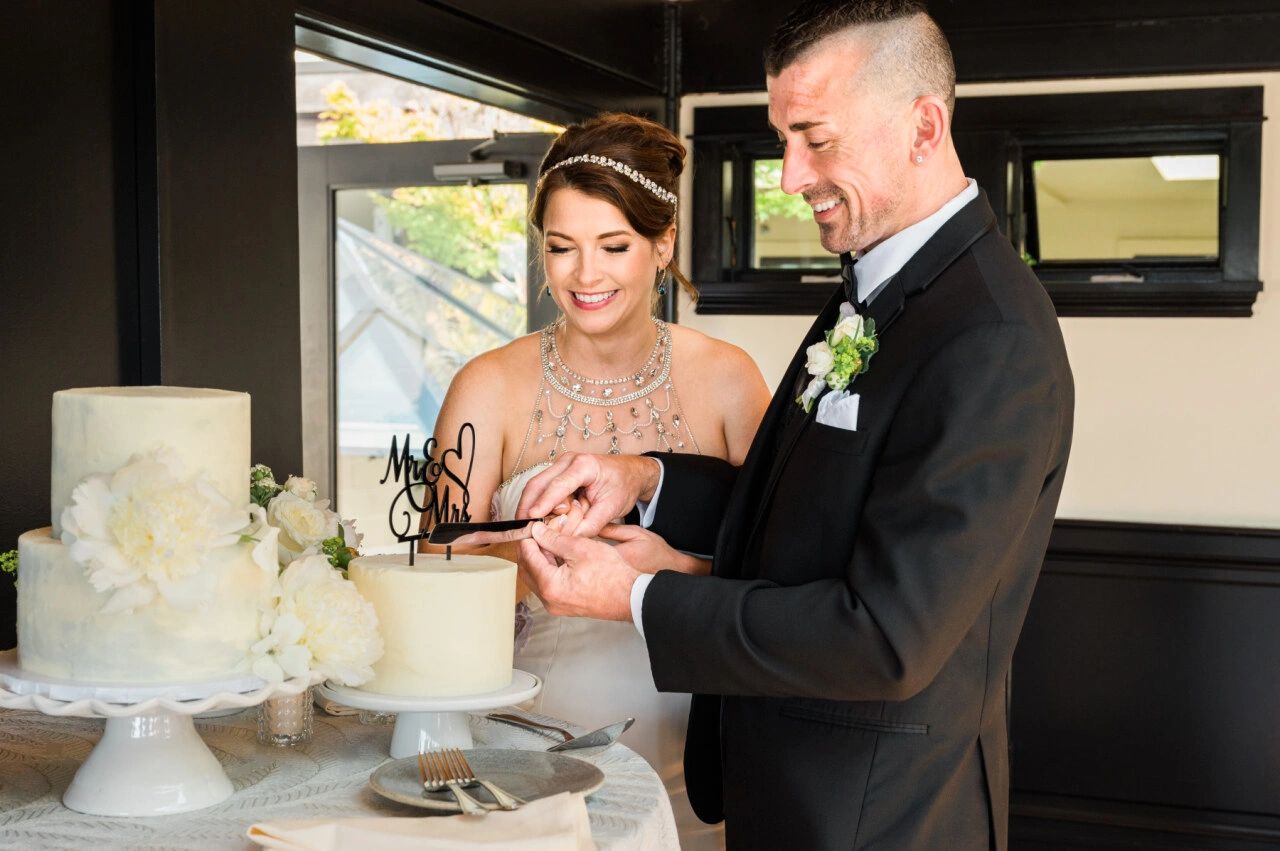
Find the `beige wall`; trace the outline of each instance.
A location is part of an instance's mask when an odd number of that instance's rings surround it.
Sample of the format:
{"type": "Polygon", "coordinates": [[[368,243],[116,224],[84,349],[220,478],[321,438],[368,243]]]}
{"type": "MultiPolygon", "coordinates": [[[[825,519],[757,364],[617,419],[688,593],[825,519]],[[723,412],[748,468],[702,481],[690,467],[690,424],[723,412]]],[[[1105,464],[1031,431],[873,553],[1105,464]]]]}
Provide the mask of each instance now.
{"type": "MultiPolygon", "coordinates": [[[[964,85],[959,88],[960,97],[1245,85],[1265,86],[1264,112],[1274,120],[1264,123],[1260,256],[1260,278],[1274,290],[1260,294],[1252,319],[1068,318],[1061,320],[1077,387],[1076,430],[1070,468],[1059,511],[1059,517],[1280,528],[1280,304],[1274,291],[1280,283],[1280,130],[1280,73],[964,85]]],[[[771,386],[776,384],[812,318],[785,316],[698,316],[687,302],[681,306],[681,322],[743,347],[754,356],[771,386]]],[[[690,133],[694,107],[765,102],[764,94],[690,95],[683,99],[681,125],[690,133]]],[[[688,215],[682,238],[683,267],[689,268],[688,215]]],[[[691,199],[691,176],[686,174],[682,197],[691,199]]]]}

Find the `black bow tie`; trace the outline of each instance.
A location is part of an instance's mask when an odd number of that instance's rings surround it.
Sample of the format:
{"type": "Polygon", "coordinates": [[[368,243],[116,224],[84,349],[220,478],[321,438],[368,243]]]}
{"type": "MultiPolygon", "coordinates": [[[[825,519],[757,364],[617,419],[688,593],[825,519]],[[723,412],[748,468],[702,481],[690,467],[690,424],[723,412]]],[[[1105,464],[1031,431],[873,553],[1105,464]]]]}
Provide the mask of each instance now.
{"type": "Polygon", "coordinates": [[[851,253],[844,253],[840,255],[841,261],[841,276],[846,300],[851,304],[856,306],[859,312],[864,312],[865,306],[858,298],[857,280],[853,270],[858,259],[851,253]]]}

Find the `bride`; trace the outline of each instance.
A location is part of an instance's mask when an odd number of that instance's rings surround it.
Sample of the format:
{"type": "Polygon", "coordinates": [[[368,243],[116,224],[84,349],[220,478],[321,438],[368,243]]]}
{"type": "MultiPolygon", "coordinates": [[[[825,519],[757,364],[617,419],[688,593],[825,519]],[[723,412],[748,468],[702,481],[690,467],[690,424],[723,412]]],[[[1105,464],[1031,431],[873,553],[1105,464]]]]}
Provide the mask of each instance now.
{"type": "MultiPolygon", "coordinates": [[[[551,326],[473,359],[455,376],[439,414],[435,436],[448,447],[464,421],[475,425],[478,451],[470,481],[472,520],[513,518],[524,484],[561,454],[570,451],[637,454],[650,451],[703,453],[741,464],[770,397],[756,364],[739,348],[656,318],[655,309],[671,280],[693,290],[674,265],[678,183],[686,150],[669,130],[649,120],[623,114],[606,114],[566,129],[552,145],[543,163],[529,218],[541,238],[547,290],[562,314],[551,326]]],[[[652,681],[644,641],[632,624],[551,616],[521,585],[515,667],[539,675],[545,684],[532,709],[591,729],[632,715],[638,720],[622,740],[646,758],[667,784],[684,848],[719,846],[719,829],[698,822],[684,796],[682,761],[689,695],[657,693],[652,681]]],[[[601,536],[644,552],[652,536],[634,526],[613,526],[601,536]]],[[[514,545],[483,550],[516,560],[514,545]]]]}

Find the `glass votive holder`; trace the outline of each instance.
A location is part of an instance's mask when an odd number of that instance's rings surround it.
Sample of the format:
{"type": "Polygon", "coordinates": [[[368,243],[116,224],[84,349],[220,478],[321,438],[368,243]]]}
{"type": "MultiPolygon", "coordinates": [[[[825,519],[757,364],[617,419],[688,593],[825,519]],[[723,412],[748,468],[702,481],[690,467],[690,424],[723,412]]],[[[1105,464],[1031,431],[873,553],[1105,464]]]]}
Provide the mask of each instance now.
{"type": "Polygon", "coordinates": [[[257,739],[260,743],[283,747],[298,745],[311,741],[313,729],[313,696],[311,687],[296,695],[283,695],[267,699],[259,707],[257,739]]]}

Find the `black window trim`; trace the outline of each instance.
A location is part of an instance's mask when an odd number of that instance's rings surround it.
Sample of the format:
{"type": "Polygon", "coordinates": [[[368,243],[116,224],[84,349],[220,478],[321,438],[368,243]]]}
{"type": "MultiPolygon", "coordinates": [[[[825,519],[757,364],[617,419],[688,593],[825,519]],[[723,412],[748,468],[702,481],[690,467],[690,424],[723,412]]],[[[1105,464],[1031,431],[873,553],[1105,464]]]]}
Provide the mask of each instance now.
{"type": "MultiPolygon", "coordinates": [[[[1144,155],[1193,152],[1219,153],[1222,158],[1218,261],[1128,262],[1073,264],[1056,261],[1034,267],[1061,316],[1250,316],[1262,284],[1258,279],[1259,212],[1261,187],[1262,86],[1235,86],[1222,88],[971,97],[961,99],[954,132],[967,171],[987,192],[1003,229],[1019,246],[1026,227],[1021,212],[1026,166],[1036,158],[1144,155]],[[1095,281],[1093,275],[1134,276],[1142,280],[1095,281]]],[[[724,224],[726,215],[749,226],[740,226],[739,257],[750,257],[751,199],[746,194],[751,159],[781,157],[781,146],[767,126],[766,106],[695,107],[693,127],[693,276],[700,293],[696,311],[701,314],[813,314],[830,294],[830,283],[801,283],[801,276],[834,276],[834,269],[775,269],[725,268],[724,224]],[[730,211],[724,209],[723,163],[729,161],[737,168],[730,211]]]]}

